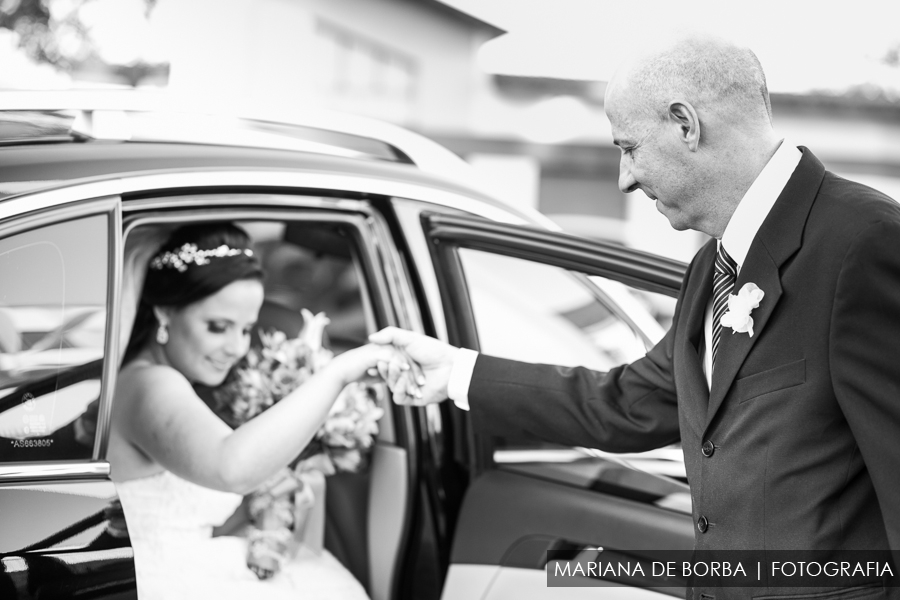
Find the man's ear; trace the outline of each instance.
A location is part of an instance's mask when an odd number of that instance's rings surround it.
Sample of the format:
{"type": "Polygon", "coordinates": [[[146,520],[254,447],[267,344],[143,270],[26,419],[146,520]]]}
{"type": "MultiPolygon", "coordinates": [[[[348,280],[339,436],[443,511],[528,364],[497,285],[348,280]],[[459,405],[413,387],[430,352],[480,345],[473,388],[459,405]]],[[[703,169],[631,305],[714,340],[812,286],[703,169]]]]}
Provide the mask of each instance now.
{"type": "Polygon", "coordinates": [[[677,127],[679,139],[688,146],[689,150],[693,152],[698,150],[700,139],[700,123],[698,114],[692,105],[685,101],[676,100],[670,103],[668,107],[668,118],[671,123],[677,127]]]}

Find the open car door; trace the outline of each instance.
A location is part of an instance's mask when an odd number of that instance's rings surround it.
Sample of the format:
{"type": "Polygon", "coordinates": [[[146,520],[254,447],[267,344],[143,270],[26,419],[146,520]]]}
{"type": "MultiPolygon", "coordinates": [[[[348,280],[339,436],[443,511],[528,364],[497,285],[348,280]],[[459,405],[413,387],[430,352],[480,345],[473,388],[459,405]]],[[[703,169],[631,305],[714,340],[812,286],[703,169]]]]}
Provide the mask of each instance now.
{"type": "MultiPolygon", "coordinates": [[[[469,426],[467,413],[451,406],[453,424],[467,441],[468,452],[464,454],[471,479],[456,520],[442,600],[525,598],[596,598],[601,586],[605,597],[650,598],[665,594],[684,597],[681,581],[565,576],[569,588],[548,587],[548,551],[555,550],[573,558],[603,551],[627,554],[644,550],[686,550],[694,544],[690,497],[679,446],[633,455],[611,455],[590,449],[555,446],[530,439],[486,437],[469,426]]],[[[664,326],[651,316],[655,311],[663,324],[671,314],[685,265],[621,247],[537,229],[448,214],[422,214],[422,230],[430,246],[450,342],[496,356],[546,364],[581,365],[601,371],[637,359],[664,335],[664,326]]]]}

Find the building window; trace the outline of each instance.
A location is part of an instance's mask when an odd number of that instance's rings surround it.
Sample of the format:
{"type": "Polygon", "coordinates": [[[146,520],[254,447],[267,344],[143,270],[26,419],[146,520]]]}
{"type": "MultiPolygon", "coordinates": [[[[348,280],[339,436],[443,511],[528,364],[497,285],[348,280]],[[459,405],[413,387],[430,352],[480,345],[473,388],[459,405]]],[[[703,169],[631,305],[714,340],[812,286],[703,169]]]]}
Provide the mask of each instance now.
{"type": "Polygon", "coordinates": [[[317,90],[329,108],[371,116],[399,123],[407,123],[412,115],[413,103],[416,93],[417,72],[415,60],[409,55],[358,33],[330,22],[319,19],[316,29],[317,55],[317,90]]]}

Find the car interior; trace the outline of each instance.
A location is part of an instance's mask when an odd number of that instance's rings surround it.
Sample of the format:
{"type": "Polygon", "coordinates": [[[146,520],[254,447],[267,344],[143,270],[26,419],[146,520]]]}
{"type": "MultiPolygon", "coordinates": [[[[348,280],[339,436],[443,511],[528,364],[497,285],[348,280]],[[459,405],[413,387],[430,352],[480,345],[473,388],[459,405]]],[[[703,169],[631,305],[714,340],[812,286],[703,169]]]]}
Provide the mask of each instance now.
{"type": "MultiPolygon", "coordinates": [[[[304,325],[301,308],[315,314],[324,312],[330,321],[325,331],[324,346],[337,354],[366,343],[368,333],[375,330],[374,314],[366,290],[365,277],[353,236],[348,233],[346,224],[295,220],[239,220],[234,222],[251,236],[255,254],[260,258],[265,274],[264,284],[265,298],[254,330],[251,334],[251,344],[260,345],[260,333],[282,332],[290,338],[297,337],[304,325]]],[[[338,473],[328,477],[325,498],[324,546],[365,585],[369,585],[370,572],[369,555],[366,539],[371,472],[364,468],[360,472],[338,473]]],[[[214,535],[242,535],[248,518],[246,501],[231,519],[214,531],[214,535]]],[[[212,406],[211,390],[196,384],[197,394],[212,406]]],[[[143,222],[132,231],[139,236],[158,225],[143,222]]],[[[162,228],[169,230],[175,225],[168,221],[162,228]]],[[[387,411],[384,419],[391,419],[387,411]]]]}

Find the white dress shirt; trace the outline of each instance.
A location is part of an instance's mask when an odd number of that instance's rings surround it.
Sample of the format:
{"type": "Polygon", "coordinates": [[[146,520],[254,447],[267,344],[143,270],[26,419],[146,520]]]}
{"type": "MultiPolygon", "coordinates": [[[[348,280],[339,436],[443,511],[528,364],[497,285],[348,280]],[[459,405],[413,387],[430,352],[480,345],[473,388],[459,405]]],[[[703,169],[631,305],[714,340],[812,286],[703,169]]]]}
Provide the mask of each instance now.
{"type": "MultiPolygon", "coordinates": [[[[732,216],[719,243],[723,245],[728,253],[736,261],[738,274],[746,258],[751,244],[759,229],[799,163],[802,155],[797,146],[783,142],[744,195],[732,216]]],[[[472,350],[462,348],[457,351],[448,382],[448,396],[460,409],[469,410],[468,392],[478,353],[472,350]]],[[[704,346],[700,351],[704,373],[710,386],[712,374],[712,356],[705,350],[711,346],[712,334],[712,295],[706,307],[704,327],[704,346]]]]}
{"type": "MultiPolygon", "coordinates": [[[[742,198],[731,218],[718,244],[724,246],[726,251],[736,262],[738,275],[746,258],[753,240],[797,166],[802,155],[796,146],[783,142],[742,198]]],[[[700,349],[700,357],[707,383],[711,388],[712,368],[712,353],[705,351],[712,345],[712,331],[713,299],[711,295],[706,310],[704,324],[704,345],[700,349]]]]}

